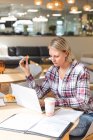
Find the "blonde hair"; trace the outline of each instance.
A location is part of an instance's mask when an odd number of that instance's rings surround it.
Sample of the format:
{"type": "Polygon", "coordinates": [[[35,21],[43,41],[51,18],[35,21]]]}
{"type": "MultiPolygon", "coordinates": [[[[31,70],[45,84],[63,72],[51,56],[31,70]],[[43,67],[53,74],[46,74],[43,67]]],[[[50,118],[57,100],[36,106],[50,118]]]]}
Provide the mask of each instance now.
{"type": "Polygon", "coordinates": [[[67,52],[68,54],[68,56],[66,58],[67,61],[71,62],[75,59],[74,55],[73,55],[70,47],[67,41],[62,37],[56,37],[58,38],[54,38],[50,43],[48,47],[48,48],[52,48],[52,47],[57,49],[58,50],[63,52],[67,52]]]}

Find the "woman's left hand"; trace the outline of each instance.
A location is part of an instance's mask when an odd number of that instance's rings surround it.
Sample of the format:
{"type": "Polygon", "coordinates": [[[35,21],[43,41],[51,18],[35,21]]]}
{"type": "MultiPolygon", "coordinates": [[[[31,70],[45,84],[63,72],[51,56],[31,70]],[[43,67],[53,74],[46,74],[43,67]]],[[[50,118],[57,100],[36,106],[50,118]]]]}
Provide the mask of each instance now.
{"type": "Polygon", "coordinates": [[[30,71],[28,61],[29,57],[27,56],[24,57],[24,58],[20,60],[19,64],[20,68],[24,71],[25,75],[28,76],[30,75],[30,71]]]}

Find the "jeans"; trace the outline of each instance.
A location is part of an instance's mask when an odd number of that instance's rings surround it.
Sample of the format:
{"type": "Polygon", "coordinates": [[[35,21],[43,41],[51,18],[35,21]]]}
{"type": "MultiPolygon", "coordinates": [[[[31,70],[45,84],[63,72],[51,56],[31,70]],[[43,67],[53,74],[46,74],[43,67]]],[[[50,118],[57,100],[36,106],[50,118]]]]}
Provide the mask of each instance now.
{"type": "Polygon", "coordinates": [[[84,114],[80,117],[78,125],[74,128],[76,129],[73,129],[70,133],[71,136],[84,136],[88,130],[90,126],[93,121],[93,113],[85,114],[87,113],[84,114]]]}

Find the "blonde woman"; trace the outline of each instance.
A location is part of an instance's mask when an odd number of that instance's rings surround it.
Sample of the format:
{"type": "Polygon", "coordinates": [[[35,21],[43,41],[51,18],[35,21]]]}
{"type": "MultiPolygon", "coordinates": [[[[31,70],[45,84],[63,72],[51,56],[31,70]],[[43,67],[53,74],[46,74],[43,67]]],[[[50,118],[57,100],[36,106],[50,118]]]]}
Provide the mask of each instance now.
{"type": "Polygon", "coordinates": [[[56,99],[56,105],[59,106],[71,107],[72,108],[81,110],[85,111],[85,114],[81,116],[80,121],[77,127],[71,133],[71,135],[78,136],[84,135],[86,132],[90,124],[93,119],[91,116],[93,113],[89,113],[93,111],[93,100],[91,96],[90,97],[89,82],[90,78],[88,70],[84,67],[84,65],[78,62],[77,61],[74,57],[71,51],[71,49],[68,43],[65,39],[61,37],[56,37],[58,38],[54,38],[50,43],[48,47],[49,48],[49,52],[50,58],[53,64],[48,70],[46,73],[44,82],[43,82],[41,86],[40,86],[36,84],[35,83],[34,79],[29,70],[28,63],[28,58],[23,58],[20,62],[20,66],[25,73],[29,87],[33,88],[36,90],[38,97],[38,98],[42,98],[45,95],[50,91],[55,95],[56,99]],[[26,64],[24,64],[24,62],[26,59],[26,64]],[[89,120],[88,118],[89,116],[89,120]]]}

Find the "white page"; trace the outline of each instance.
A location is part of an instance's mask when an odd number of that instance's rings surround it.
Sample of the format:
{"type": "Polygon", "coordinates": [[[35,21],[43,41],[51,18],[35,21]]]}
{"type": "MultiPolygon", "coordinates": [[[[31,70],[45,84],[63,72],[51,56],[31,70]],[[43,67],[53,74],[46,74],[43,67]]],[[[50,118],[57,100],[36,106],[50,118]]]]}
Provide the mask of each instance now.
{"type": "Polygon", "coordinates": [[[71,109],[68,109],[63,108],[59,109],[58,111],[56,111],[55,115],[60,117],[60,119],[69,121],[74,123],[83,113],[83,111],[79,111],[71,109]]]}
{"type": "Polygon", "coordinates": [[[51,117],[47,117],[42,120],[36,125],[32,127],[32,128],[27,131],[30,132],[35,132],[41,134],[48,135],[46,136],[58,137],[65,131],[63,130],[68,130],[66,129],[70,124],[70,122],[69,121],[65,121],[61,119],[60,120],[58,116],[53,116],[51,117]]]}
{"type": "Polygon", "coordinates": [[[34,125],[38,122],[44,117],[40,115],[33,115],[29,113],[18,113],[20,114],[15,114],[13,115],[9,118],[0,124],[0,128],[4,128],[13,130],[24,131],[28,130],[30,127],[34,125]]]}

